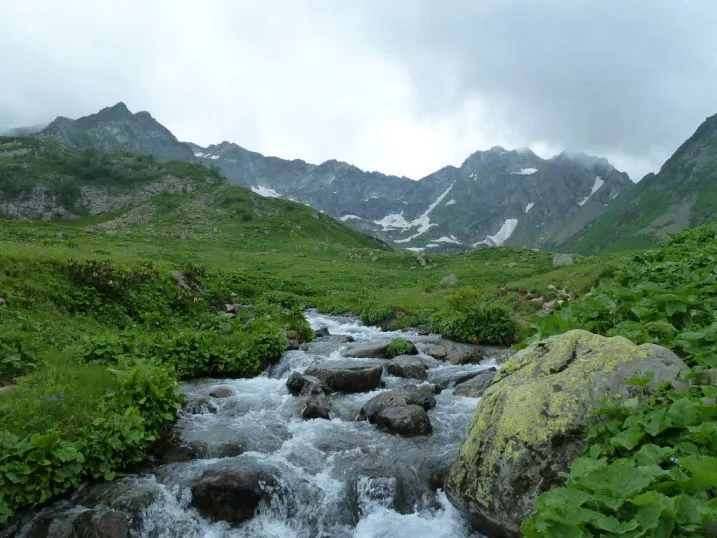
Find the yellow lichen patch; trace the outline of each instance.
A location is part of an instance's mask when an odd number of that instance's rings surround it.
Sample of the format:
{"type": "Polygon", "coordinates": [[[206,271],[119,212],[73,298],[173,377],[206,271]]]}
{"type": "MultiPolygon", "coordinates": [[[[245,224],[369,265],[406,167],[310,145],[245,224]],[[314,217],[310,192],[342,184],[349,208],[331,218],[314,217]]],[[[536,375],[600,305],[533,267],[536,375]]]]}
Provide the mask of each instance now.
{"type": "Polygon", "coordinates": [[[534,458],[549,453],[552,441],[582,428],[586,423],[587,412],[605,396],[617,396],[625,391],[626,379],[636,371],[664,368],[662,362],[645,360],[658,357],[650,346],[637,346],[623,337],[608,338],[580,330],[575,330],[534,344],[514,355],[497,374],[493,385],[487,389],[473,415],[467,436],[449,477],[448,487],[485,506],[492,502],[499,473],[513,461],[522,458],[534,458]],[[620,364],[635,361],[635,368],[619,368],[620,364]]]}

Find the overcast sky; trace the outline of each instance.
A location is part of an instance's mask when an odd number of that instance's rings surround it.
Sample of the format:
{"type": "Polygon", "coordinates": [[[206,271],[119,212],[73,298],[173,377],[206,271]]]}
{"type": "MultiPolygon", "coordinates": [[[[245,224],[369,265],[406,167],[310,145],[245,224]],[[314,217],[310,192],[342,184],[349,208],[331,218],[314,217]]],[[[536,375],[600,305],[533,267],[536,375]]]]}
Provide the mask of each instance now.
{"type": "Polygon", "coordinates": [[[123,0],[0,0],[0,127],[39,124],[60,115],[78,117],[123,100],[132,111],[147,110],[180,138],[206,145],[226,139],[262,153],[317,162],[337,158],[367,169],[419,178],[447,164],[459,165],[471,152],[497,145],[512,148],[528,146],[544,157],[565,149],[606,156],[635,179],[658,167],[717,107],[717,2],[713,0],[354,0],[123,0]]]}

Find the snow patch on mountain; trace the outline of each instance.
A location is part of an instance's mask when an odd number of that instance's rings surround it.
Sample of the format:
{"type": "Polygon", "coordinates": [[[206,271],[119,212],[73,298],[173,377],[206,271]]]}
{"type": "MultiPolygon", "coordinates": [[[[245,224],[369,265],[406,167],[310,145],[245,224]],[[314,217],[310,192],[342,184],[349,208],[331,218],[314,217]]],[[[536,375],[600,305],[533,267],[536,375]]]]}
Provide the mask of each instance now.
{"type": "Polygon", "coordinates": [[[590,198],[593,195],[603,186],[605,182],[600,176],[596,176],[595,181],[591,190],[590,194],[577,204],[582,207],[590,198]]]}
{"type": "Polygon", "coordinates": [[[534,206],[535,204],[532,202],[528,204],[527,205],[524,212],[525,213],[527,214],[534,206]]]}
{"type": "Polygon", "coordinates": [[[340,217],[339,218],[340,221],[345,222],[352,219],[363,220],[361,217],[355,215],[349,214],[348,214],[340,217]]]}
{"type": "Polygon", "coordinates": [[[281,198],[281,196],[278,192],[271,188],[259,185],[251,186],[251,191],[264,197],[273,198],[281,198]]]}
{"type": "Polygon", "coordinates": [[[440,242],[446,243],[461,244],[461,243],[455,236],[451,235],[452,236],[444,236],[437,239],[431,240],[435,243],[442,243],[440,242]]]}
{"type": "Polygon", "coordinates": [[[502,246],[511,236],[518,224],[518,219],[506,219],[502,226],[495,235],[486,236],[486,239],[475,244],[472,246],[476,247],[482,244],[490,246],[502,246]]]}
{"type": "Polygon", "coordinates": [[[406,250],[419,253],[424,251],[425,249],[425,247],[407,247],[406,250]]]}
{"type": "MultiPolygon", "coordinates": [[[[393,241],[396,243],[406,243],[425,233],[427,231],[432,227],[438,225],[430,222],[429,214],[442,202],[454,186],[454,182],[442,193],[438,197],[420,216],[409,223],[403,219],[404,222],[409,225],[406,229],[418,227],[417,233],[407,238],[393,241]]],[[[401,218],[403,218],[403,214],[401,213],[401,218]]],[[[379,224],[380,220],[375,222],[379,224]]]]}
{"type": "Polygon", "coordinates": [[[382,227],[383,231],[386,231],[394,229],[408,229],[413,227],[413,222],[408,222],[404,217],[403,213],[397,214],[393,213],[385,216],[381,219],[373,222],[382,227]]]}
{"type": "Polygon", "coordinates": [[[452,199],[447,202],[446,203],[445,205],[447,206],[452,205],[457,203],[456,200],[452,199]]]}
{"type": "Polygon", "coordinates": [[[530,175],[534,174],[539,170],[535,168],[522,168],[517,172],[512,173],[515,175],[530,175]]]}

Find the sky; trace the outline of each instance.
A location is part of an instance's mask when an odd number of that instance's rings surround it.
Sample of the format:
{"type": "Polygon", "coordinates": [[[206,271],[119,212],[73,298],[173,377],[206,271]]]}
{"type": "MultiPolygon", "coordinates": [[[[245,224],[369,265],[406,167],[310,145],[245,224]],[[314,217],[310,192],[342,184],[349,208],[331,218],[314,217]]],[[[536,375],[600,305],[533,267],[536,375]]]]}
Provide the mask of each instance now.
{"type": "Polygon", "coordinates": [[[471,153],[498,145],[508,148],[529,147],[544,158],[565,150],[604,156],[636,180],[659,167],[707,116],[717,113],[717,2],[710,0],[337,0],[64,0],[0,0],[0,128],[42,124],[58,116],[81,117],[122,100],[132,111],[147,110],[179,138],[205,145],[227,140],[264,154],[319,163],[334,158],[364,168],[418,179],[446,165],[459,165],[471,153]]]}

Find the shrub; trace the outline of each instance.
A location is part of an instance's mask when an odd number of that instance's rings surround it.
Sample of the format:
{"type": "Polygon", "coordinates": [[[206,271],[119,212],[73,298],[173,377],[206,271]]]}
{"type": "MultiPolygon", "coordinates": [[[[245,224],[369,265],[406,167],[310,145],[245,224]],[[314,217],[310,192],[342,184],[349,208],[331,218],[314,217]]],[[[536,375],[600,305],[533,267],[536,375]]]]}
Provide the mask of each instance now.
{"type": "Polygon", "coordinates": [[[380,307],[366,307],[360,311],[360,321],[365,325],[377,325],[391,317],[393,313],[391,309],[380,307]]]}
{"type": "Polygon", "coordinates": [[[447,338],[461,342],[477,344],[510,345],[518,339],[520,327],[510,313],[502,307],[487,305],[480,305],[464,312],[452,312],[440,311],[430,317],[429,326],[431,331],[440,333],[447,338]]]}
{"type": "Polygon", "coordinates": [[[405,355],[413,353],[415,349],[415,347],[413,343],[409,341],[402,338],[396,338],[391,340],[388,346],[387,351],[388,358],[392,358],[401,355],[405,355]]]}

